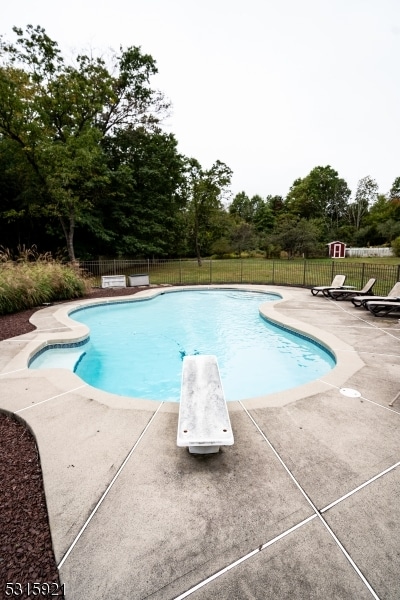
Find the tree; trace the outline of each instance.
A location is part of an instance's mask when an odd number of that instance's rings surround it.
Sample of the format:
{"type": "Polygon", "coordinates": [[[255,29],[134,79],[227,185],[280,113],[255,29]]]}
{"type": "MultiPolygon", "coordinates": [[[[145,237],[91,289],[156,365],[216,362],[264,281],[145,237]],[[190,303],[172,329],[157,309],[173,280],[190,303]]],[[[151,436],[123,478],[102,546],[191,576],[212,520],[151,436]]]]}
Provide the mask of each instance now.
{"type": "Polygon", "coordinates": [[[231,169],[225,164],[218,160],[214,164],[210,169],[204,170],[196,159],[187,159],[185,191],[187,202],[186,214],[188,235],[196,255],[199,267],[202,265],[202,248],[211,248],[212,243],[221,235],[213,236],[214,223],[218,222],[217,215],[223,208],[223,201],[228,196],[232,173],[231,169]]]}
{"type": "Polygon", "coordinates": [[[400,257],[400,236],[398,237],[392,241],[391,246],[394,252],[395,256],[400,257]]]}
{"type": "Polygon", "coordinates": [[[324,167],[320,166],[316,167],[303,179],[296,179],[290,189],[286,199],[286,210],[302,218],[308,219],[313,218],[322,218],[332,226],[338,223],[345,213],[350,192],[346,183],[343,179],[339,178],[337,171],[328,165],[324,167]]]}
{"type": "Polygon", "coordinates": [[[100,232],[92,231],[97,239],[104,240],[106,251],[120,255],[174,255],[182,237],[182,224],[179,217],[185,205],[185,199],[182,189],[184,178],[185,158],[177,152],[177,142],[174,136],[158,130],[149,132],[142,128],[120,130],[104,142],[111,179],[110,183],[99,204],[100,232]],[[106,238],[102,237],[102,232],[106,232],[106,238]]]}
{"type": "Polygon", "coordinates": [[[228,209],[230,214],[235,217],[248,223],[252,222],[253,216],[253,210],[251,202],[249,198],[244,191],[242,191],[235,195],[231,204],[230,204],[228,209]]]}
{"type": "Polygon", "coordinates": [[[391,211],[391,218],[400,219],[400,177],[397,177],[394,182],[389,193],[389,199],[391,211]]]}
{"type": "Polygon", "coordinates": [[[243,221],[248,224],[253,225],[256,230],[260,232],[270,231],[273,228],[275,217],[273,210],[269,203],[257,194],[250,198],[243,192],[239,192],[234,198],[229,207],[229,214],[236,218],[239,223],[243,221]]]}
{"type": "Polygon", "coordinates": [[[212,229],[209,233],[212,238],[211,244],[205,249],[213,254],[222,255],[231,254],[234,250],[232,243],[232,237],[238,222],[229,213],[224,206],[215,212],[212,221],[212,229]]]}
{"type": "Polygon", "coordinates": [[[106,166],[105,157],[99,144],[100,133],[89,126],[86,131],[82,131],[79,136],[68,137],[65,143],[56,144],[52,143],[42,145],[39,161],[40,173],[46,173],[46,188],[49,198],[46,208],[49,214],[58,216],[66,242],[69,259],[75,262],[74,235],[76,226],[79,222],[81,226],[90,222],[93,207],[99,199],[101,192],[109,181],[109,174],[106,166]]]}
{"type": "Polygon", "coordinates": [[[264,202],[258,206],[255,212],[253,222],[255,229],[259,232],[267,232],[272,230],[274,226],[276,217],[268,202],[264,202]]]}
{"type": "Polygon", "coordinates": [[[39,226],[37,210],[38,201],[41,195],[40,184],[37,179],[35,172],[27,165],[26,160],[19,148],[12,140],[6,139],[0,135],[0,225],[1,237],[0,244],[11,249],[17,245],[22,245],[31,241],[30,237],[37,226],[39,226]]]}
{"type": "Polygon", "coordinates": [[[392,200],[396,200],[400,201],[400,177],[397,177],[394,181],[392,185],[391,189],[389,193],[389,199],[392,200]]]}
{"type": "Polygon", "coordinates": [[[25,32],[19,28],[12,28],[17,37],[16,43],[3,43],[2,50],[3,63],[0,68],[0,133],[18,145],[43,185],[48,200],[42,214],[58,216],[66,239],[70,260],[75,261],[74,242],[75,227],[86,220],[98,196],[97,192],[110,178],[102,151],[101,140],[124,127],[141,127],[151,131],[168,109],[168,104],[161,95],[149,86],[150,77],[158,71],[151,55],[142,54],[139,47],[131,47],[109,57],[112,65],[108,68],[104,59],[78,54],[74,66],[66,64],[55,41],[50,39],[43,28],[28,25],[25,32]]]}
{"type": "Polygon", "coordinates": [[[282,196],[276,195],[274,196],[268,195],[266,199],[266,204],[274,214],[276,218],[280,212],[286,212],[284,200],[282,196]]]}
{"type": "Polygon", "coordinates": [[[384,238],[384,243],[391,242],[396,238],[400,236],[400,221],[391,218],[387,220],[378,224],[377,229],[378,233],[384,238]]]}
{"type": "Polygon", "coordinates": [[[400,234],[400,204],[395,197],[391,198],[390,193],[388,197],[380,193],[375,201],[370,207],[368,212],[363,219],[363,223],[371,229],[367,238],[367,242],[375,244],[389,243],[400,234]]]}
{"type": "Polygon", "coordinates": [[[249,223],[244,222],[246,221],[242,221],[236,224],[231,234],[231,245],[234,251],[240,256],[243,251],[250,250],[254,249],[255,243],[256,238],[253,226],[249,223]]]}
{"type": "Polygon", "coordinates": [[[320,223],[314,220],[300,219],[292,215],[287,214],[282,216],[279,220],[273,234],[267,236],[267,242],[279,247],[286,251],[290,256],[301,255],[309,256],[311,254],[317,253],[319,249],[318,236],[320,227],[320,223]]]}
{"type": "Polygon", "coordinates": [[[354,202],[351,203],[348,208],[348,215],[356,230],[360,229],[362,220],[368,212],[369,208],[378,198],[378,186],[375,180],[368,176],[366,176],[359,181],[356,192],[354,202]]]}

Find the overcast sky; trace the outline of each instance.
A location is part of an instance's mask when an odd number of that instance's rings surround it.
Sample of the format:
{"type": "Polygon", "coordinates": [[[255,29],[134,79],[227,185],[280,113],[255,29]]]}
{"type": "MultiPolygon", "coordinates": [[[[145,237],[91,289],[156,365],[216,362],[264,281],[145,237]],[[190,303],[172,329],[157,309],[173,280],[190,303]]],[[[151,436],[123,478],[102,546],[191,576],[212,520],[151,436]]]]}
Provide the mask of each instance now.
{"type": "Polygon", "coordinates": [[[359,180],[368,175],[377,181],[380,193],[387,193],[396,177],[400,177],[400,0],[69,0],[65,3],[51,0],[18,0],[5,3],[2,9],[0,34],[12,39],[12,26],[40,25],[61,47],[65,56],[89,49],[103,54],[110,48],[140,46],[156,60],[159,73],[152,83],[172,101],[173,109],[167,129],[175,134],[180,152],[198,160],[204,168],[210,168],[218,158],[233,170],[232,194],[244,191],[249,195],[286,195],[295,178],[306,176],[315,166],[331,165],[355,192],[359,180]]]}

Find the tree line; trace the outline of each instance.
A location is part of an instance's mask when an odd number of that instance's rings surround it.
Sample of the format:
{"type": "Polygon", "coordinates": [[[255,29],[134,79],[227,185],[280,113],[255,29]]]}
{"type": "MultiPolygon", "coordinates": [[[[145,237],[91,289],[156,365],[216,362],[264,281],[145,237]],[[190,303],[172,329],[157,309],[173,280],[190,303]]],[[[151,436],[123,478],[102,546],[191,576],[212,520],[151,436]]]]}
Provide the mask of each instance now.
{"type": "Polygon", "coordinates": [[[150,84],[157,71],[156,61],[138,47],[123,48],[104,57],[80,54],[67,63],[57,43],[39,26],[28,25],[24,30],[14,26],[15,42],[0,40],[0,245],[11,249],[34,245],[44,251],[61,252],[69,260],[96,258],[101,255],[124,257],[170,257],[197,256],[200,265],[202,256],[220,256],[253,252],[270,256],[289,255],[324,256],[327,241],[338,239],[352,245],[388,245],[400,237],[400,177],[395,178],[389,194],[379,196],[377,183],[369,176],[360,180],[353,199],[346,183],[331,166],[316,166],[307,176],[295,180],[286,196],[248,196],[243,190],[232,199],[230,188],[232,172],[229,166],[217,159],[211,167],[205,168],[194,158],[181,155],[175,135],[163,131],[163,122],[171,110],[169,101],[150,84]]]}

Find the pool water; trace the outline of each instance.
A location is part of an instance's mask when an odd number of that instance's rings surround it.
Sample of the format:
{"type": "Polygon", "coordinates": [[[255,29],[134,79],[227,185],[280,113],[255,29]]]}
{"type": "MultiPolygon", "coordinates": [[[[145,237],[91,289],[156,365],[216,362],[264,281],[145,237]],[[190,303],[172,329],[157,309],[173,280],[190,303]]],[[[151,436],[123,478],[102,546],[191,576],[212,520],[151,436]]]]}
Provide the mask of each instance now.
{"type": "Polygon", "coordinates": [[[90,385],[120,395],[154,400],[179,402],[183,359],[184,355],[213,354],[217,356],[224,392],[228,401],[255,397],[295,387],[320,377],[336,365],[331,354],[315,342],[279,327],[265,320],[259,313],[260,303],[279,300],[278,295],[232,290],[203,290],[164,293],[149,300],[130,302],[109,303],[81,309],[70,314],[73,320],[86,324],[90,330],[90,340],[80,347],[50,349],[37,356],[30,364],[30,368],[66,367],[72,370],[90,385]]]}

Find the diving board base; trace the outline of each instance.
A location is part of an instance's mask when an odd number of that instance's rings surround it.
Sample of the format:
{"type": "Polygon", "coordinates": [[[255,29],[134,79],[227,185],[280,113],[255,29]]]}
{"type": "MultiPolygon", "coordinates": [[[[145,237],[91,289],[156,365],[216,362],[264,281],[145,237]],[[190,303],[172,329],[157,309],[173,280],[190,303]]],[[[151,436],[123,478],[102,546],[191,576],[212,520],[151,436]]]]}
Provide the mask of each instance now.
{"type": "Polygon", "coordinates": [[[188,449],[191,454],[209,454],[218,453],[220,449],[220,448],[219,444],[218,446],[188,446],[188,449]]]}

